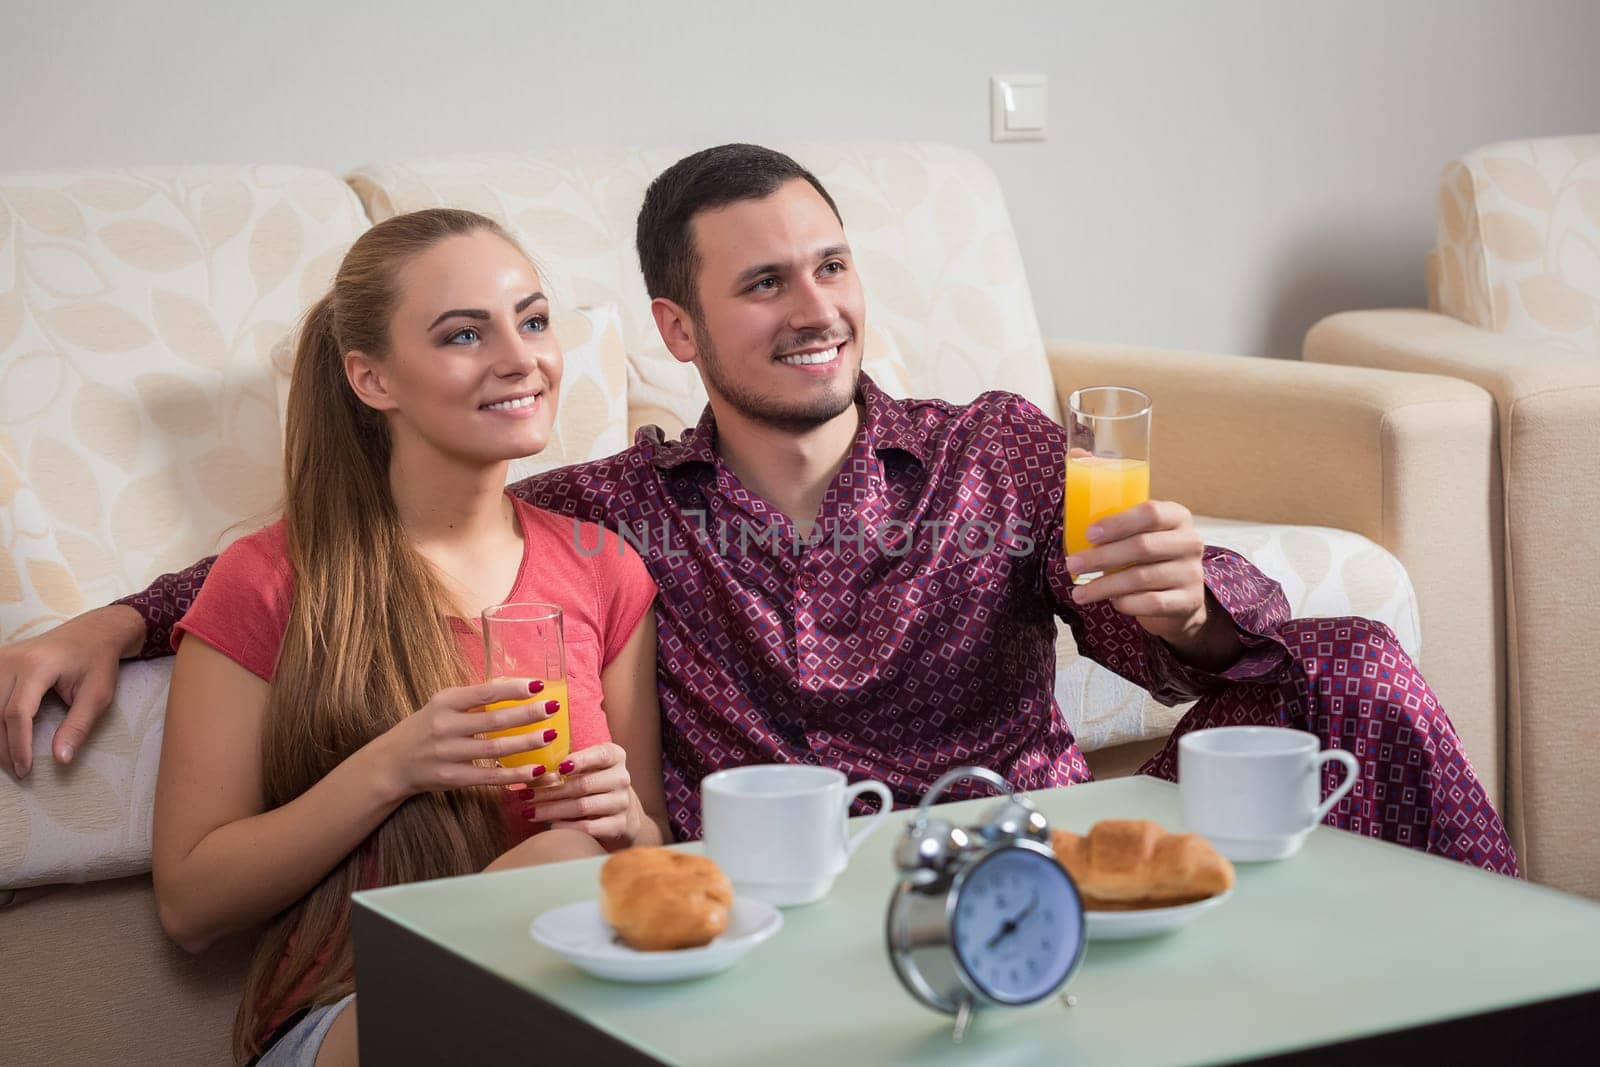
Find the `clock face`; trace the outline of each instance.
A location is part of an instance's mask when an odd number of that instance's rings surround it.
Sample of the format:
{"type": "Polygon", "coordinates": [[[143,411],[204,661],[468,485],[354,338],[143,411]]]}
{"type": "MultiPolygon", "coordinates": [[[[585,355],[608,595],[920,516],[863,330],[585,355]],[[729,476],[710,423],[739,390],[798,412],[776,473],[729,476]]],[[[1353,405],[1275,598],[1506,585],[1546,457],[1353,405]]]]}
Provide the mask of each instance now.
{"type": "Polygon", "coordinates": [[[1082,906],[1074,886],[1054,858],[1025,848],[1002,848],[981,859],[963,878],[951,919],[955,955],[968,977],[986,996],[1000,1003],[1026,1004],[1049,995],[1061,985],[1082,956],[1085,940],[1082,906]]]}

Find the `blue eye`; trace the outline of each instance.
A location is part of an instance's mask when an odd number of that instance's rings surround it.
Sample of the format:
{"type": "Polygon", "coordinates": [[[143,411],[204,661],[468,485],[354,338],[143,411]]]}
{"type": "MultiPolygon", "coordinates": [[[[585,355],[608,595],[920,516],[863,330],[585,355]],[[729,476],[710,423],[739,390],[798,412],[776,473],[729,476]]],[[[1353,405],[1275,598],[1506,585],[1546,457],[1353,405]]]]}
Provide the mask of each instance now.
{"type": "Polygon", "coordinates": [[[468,344],[476,342],[480,337],[478,331],[470,326],[454,332],[445,339],[445,344],[468,344]]]}
{"type": "Polygon", "coordinates": [[[548,319],[544,314],[538,314],[533,316],[524,323],[522,328],[527,329],[531,327],[533,332],[543,332],[548,329],[549,324],[548,319]]]}

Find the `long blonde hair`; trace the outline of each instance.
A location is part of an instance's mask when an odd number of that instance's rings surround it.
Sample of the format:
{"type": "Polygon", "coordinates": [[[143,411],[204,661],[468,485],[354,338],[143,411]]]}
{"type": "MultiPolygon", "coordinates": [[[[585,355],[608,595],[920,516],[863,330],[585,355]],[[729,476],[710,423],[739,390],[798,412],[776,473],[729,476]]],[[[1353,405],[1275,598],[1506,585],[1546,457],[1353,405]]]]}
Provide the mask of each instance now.
{"type": "MultiPolygon", "coordinates": [[[[449,237],[488,231],[516,244],[495,221],[468,211],[431,209],[390,218],[363,233],[343,259],[331,290],[308,311],[298,340],[286,421],[284,522],[294,580],[293,603],[273,680],[262,752],[264,789],[269,807],[285,804],[310,788],[351,754],[426,703],[438,690],[465,682],[470,675],[444,613],[449,600],[436,573],[407,539],[390,488],[391,443],[385,419],[360,401],[345,378],[343,356],[354,349],[382,360],[389,351],[389,324],[398,301],[397,275],[407,262],[449,237]]],[[[507,845],[494,790],[477,788],[420,794],[409,799],[302,899],[275,918],[257,946],[234,1027],[233,1052],[242,1061],[255,1053],[267,1024],[275,1015],[336,1000],[354,989],[349,896],[364,888],[478,871],[507,845]],[[316,987],[291,998],[309,971],[324,967],[316,987]],[[317,956],[326,944],[332,954],[319,964],[317,956]]]]}

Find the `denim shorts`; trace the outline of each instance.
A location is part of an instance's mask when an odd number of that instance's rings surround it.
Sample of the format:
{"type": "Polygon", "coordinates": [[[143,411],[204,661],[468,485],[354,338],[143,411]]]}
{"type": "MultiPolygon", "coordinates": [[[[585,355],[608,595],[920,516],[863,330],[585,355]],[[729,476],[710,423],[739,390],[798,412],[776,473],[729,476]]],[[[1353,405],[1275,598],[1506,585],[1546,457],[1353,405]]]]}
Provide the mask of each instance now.
{"type": "Polygon", "coordinates": [[[291,1029],[284,1033],[254,1062],[260,1067],[313,1067],[323,1041],[339,1014],[355,998],[354,992],[335,1002],[310,1009],[291,1029]]]}

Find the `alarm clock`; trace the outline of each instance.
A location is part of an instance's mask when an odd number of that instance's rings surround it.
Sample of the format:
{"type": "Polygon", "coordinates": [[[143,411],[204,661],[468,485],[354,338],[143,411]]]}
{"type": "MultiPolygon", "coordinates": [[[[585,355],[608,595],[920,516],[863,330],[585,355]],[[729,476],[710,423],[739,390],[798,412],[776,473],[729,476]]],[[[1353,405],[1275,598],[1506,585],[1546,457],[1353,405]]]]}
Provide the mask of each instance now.
{"type": "Polygon", "coordinates": [[[931,1009],[956,1016],[954,1038],[959,1044],[976,1009],[997,1005],[1019,1006],[1038,1002],[1061,991],[1083,960],[1087,938],[1083,905],[1076,886],[1049,846],[1049,827],[1042,813],[998,774],[982,767],[961,767],[948,772],[932,786],[895,849],[894,860],[901,876],[889,902],[886,931],[888,953],[898,979],[913,997],[931,1009]],[[930,807],[951,783],[969,777],[990,783],[1007,793],[977,824],[963,828],[931,816],[930,807]]]}

